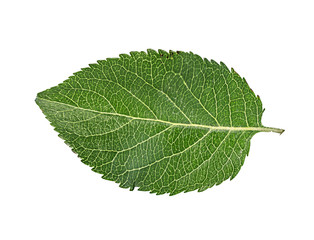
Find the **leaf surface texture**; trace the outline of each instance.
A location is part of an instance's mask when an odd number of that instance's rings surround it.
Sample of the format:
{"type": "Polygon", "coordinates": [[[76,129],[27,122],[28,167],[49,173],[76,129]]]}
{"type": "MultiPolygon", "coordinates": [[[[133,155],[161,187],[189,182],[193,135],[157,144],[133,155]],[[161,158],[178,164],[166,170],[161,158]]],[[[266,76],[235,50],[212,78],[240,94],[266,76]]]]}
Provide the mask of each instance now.
{"type": "Polygon", "coordinates": [[[59,134],[80,158],[96,172],[102,174],[104,179],[115,181],[122,187],[133,189],[137,187],[141,190],[159,194],[169,193],[173,195],[182,192],[197,190],[202,191],[237,175],[249,151],[250,140],[255,133],[262,131],[276,131],[276,129],[262,127],[261,120],[263,110],[260,98],[256,96],[245,81],[233,69],[229,70],[224,64],[204,59],[193,53],[149,50],[145,52],[131,52],[130,55],[121,54],[119,58],[112,58],[100,61],[78,72],[62,83],[38,94],[36,102],[59,134]]]}

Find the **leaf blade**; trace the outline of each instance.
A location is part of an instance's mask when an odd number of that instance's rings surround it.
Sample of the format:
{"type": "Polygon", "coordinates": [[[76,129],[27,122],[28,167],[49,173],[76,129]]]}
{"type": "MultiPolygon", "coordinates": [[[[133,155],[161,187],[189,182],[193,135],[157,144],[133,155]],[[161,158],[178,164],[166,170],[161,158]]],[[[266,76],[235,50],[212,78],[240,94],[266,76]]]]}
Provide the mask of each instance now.
{"type": "Polygon", "coordinates": [[[261,125],[262,104],[247,84],[233,69],[229,70],[223,63],[218,64],[191,53],[180,53],[148,50],[148,52],[132,52],[128,55],[120,55],[120,58],[103,60],[77,73],[61,84],[38,94],[36,102],[63,139],[77,153],[84,163],[92,167],[94,171],[103,174],[103,178],[117,182],[122,187],[133,189],[138,186],[140,190],[153,192],[158,194],[169,193],[173,195],[183,191],[204,190],[229,178],[234,178],[239,171],[248,152],[251,136],[260,131],[277,131],[272,128],[266,128],[261,125]]]}

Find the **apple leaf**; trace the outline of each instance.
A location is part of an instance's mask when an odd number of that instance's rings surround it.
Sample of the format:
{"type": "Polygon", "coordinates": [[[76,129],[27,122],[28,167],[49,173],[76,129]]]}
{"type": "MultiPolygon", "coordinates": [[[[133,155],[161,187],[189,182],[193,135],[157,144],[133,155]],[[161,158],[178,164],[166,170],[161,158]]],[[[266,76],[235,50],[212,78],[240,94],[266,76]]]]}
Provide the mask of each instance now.
{"type": "Polygon", "coordinates": [[[131,52],[130,55],[121,54],[119,58],[108,58],[79,71],[59,85],[37,94],[36,102],[59,135],[86,164],[105,179],[114,181],[124,188],[133,190],[136,186],[140,190],[159,194],[170,193],[170,195],[196,190],[203,191],[228,179],[233,179],[239,171],[250,148],[250,140],[256,132],[272,132],[283,133],[282,129],[264,127],[261,122],[263,110],[260,98],[253,93],[245,79],[240,77],[233,69],[229,70],[222,62],[219,64],[212,60],[210,61],[190,52],[171,52],[149,50],[145,52],[131,52]]]}

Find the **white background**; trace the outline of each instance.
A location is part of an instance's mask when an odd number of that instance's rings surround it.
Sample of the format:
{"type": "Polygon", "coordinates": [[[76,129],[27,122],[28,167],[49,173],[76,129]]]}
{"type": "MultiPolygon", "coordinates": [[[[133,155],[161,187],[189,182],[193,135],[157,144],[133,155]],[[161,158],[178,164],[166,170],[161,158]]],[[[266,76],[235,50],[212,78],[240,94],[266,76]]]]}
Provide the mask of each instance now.
{"type": "Polygon", "coordinates": [[[0,164],[0,239],[177,239],[314,239],[313,175],[314,169],[313,145],[314,35],[314,10],[313,1],[169,1],[64,1],[1,1],[0,6],[0,77],[1,131],[0,164]],[[194,192],[182,194],[171,197],[167,195],[157,196],[146,192],[130,191],[119,188],[117,184],[104,180],[78,159],[57,135],[34,101],[37,93],[60,83],[73,73],[97,60],[136,50],[146,50],[146,48],[190,51],[217,61],[222,61],[247,79],[250,86],[261,98],[265,109],[262,123],[266,126],[283,128],[287,131],[280,136],[274,133],[260,133],[253,137],[249,156],[237,177],[232,181],[227,181],[202,193],[194,192]]]}

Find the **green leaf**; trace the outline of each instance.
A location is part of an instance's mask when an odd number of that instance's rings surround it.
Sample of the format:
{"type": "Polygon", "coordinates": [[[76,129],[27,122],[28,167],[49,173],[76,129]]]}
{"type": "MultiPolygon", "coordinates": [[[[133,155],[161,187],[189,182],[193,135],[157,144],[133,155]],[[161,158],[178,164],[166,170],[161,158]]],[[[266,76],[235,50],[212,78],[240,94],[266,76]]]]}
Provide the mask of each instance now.
{"type": "Polygon", "coordinates": [[[111,180],[120,183],[120,187],[133,189],[138,186],[140,190],[160,194],[169,193],[173,195],[178,193],[196,190],[203,191],[228,179],[233,179],[239,171],[249,150],[251,137],[258,132],[274,132],[281,133],[285,130],[264,127],[261,123],[263,110],[260,98],[253,93],[244,78],[240,77],[233,69],[229,70],[222,62],[219,64],[212,60],[203,59],[196,54],[183,52],[171,52],[149,50],[146,52],[132,52],[128,55],[122,53],[119,58],[108,58],[79,71],[63,83],[37,94],[36,102],[59,134],[80,158],[96,172],[102,174],[104,179],[111,180]]]}

